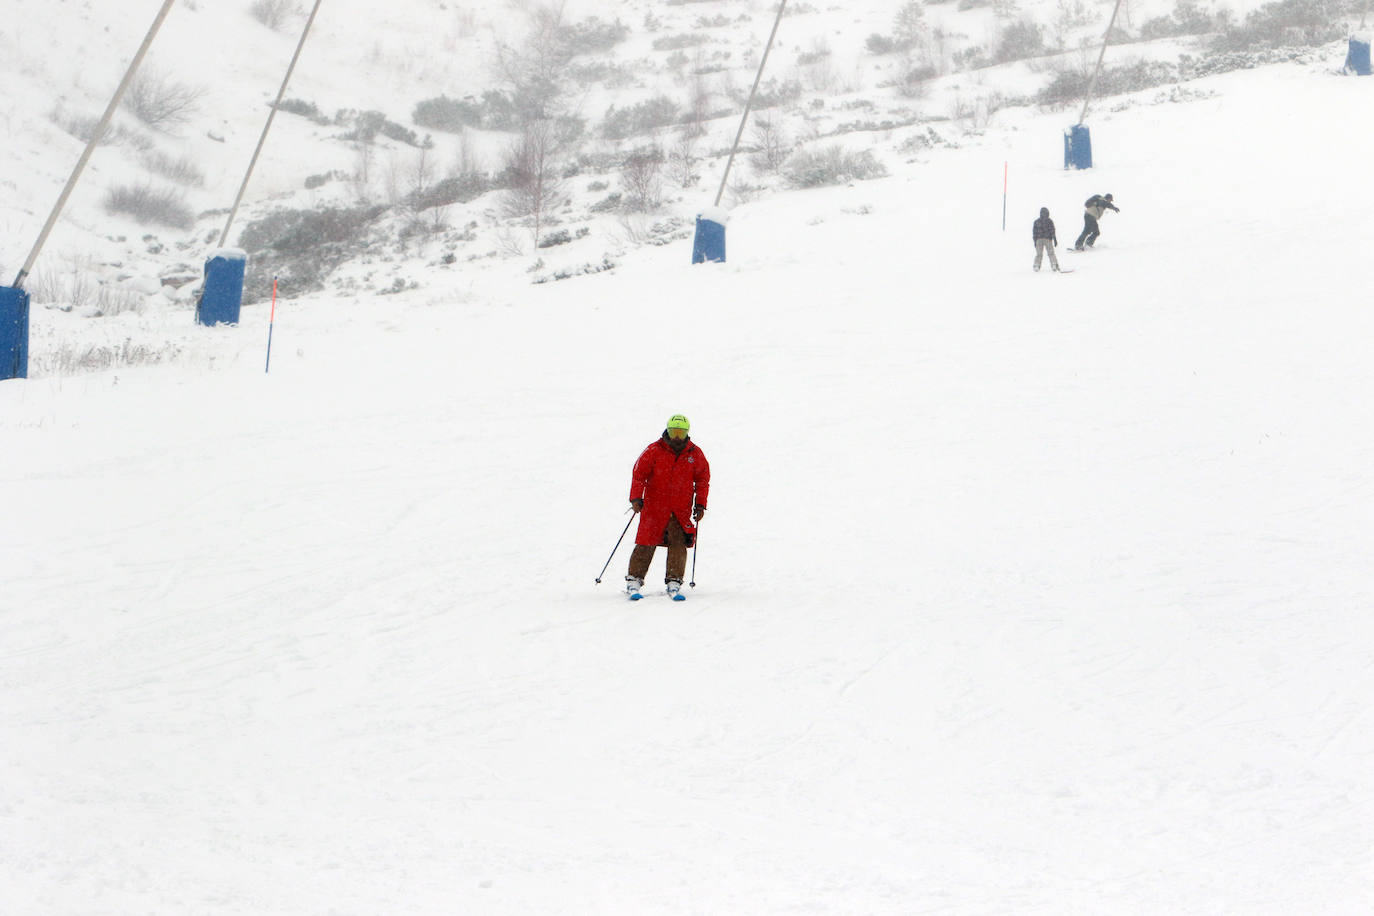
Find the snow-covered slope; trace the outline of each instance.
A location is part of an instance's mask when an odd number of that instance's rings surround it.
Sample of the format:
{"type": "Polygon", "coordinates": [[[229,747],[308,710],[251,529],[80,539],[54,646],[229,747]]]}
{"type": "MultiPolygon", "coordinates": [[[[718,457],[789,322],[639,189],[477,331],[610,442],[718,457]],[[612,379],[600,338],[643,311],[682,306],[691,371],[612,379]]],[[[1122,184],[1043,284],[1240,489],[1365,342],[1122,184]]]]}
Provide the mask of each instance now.
{"type": "MultiPolygon", "coordinates": [[[[1363,249],[1374,231],[1363,149],[1348,138],[1371,84],[1332,76],[1330,64],[1276,67],[1206,80],[1180,105],[1161,92],[1093,121],[1098,169],[1078,174],[1057,168],[1063,114],[1012,113],[968,148],[931,150],[877,182],[765,198],[734,211],[728,264],[689,267],[687,244],[644,250],[611,273],[537,286],[496,273],[427,275],[425,288],[392,296],[292,299],[278,304],[271,373],[264,373],[268,308],[249,305],[239,328],[161,327],[181,349],[170,364],[0,383],[0,506],[0,895],[5,913],[1015,913],[1020,914],[1365,913],[1374,875],[1370,471],[1374,461],[1363,249]],[[630,462],[673,412],[687,413],[715,474],[687,604],[618,597],[626,550],[592,583],[623,524],[630,462]],[[1065,243],[1077,233],[1084,197],[1109,190],[1119,202],[1096,252],[1060,255],[1073,275],[1032,274],[1029,224],[1048,205],[1065,243]],[[1003,163],[1010,174],[1007,229],[1001,229],[1003,163]]],[[[41,310],[35,335],[112,334],[156,314],[91,321],[41,310]]]]}
{"type": "MultiPolygon", "coordinates": [[[[331,0],[322,6],[291,86],[231,231],[231,245],[255,222],[279,211],[370,205],[389,209],[328,283],[335,292],[377,292],[431,284],[436,268],[517,276],[538,257],[541,277],[620,260],[648,241],[680,236],[700,206],[711,202],[776,6],[759,0],[572,2],[563,4],[563,23],[619,23],[623,40],[575,57],[558,108],[584,123],[585,134],[560,156],[568,204],[553,215],[572,242],[538,251],[496,192],[423,213],[424,233],[406,232],[398,204],[421,187],[467,170],[498,174],[514,137],[506,129],[447,132],[415,122],[418,103],[441,96],[461,101],[509,87],[500,62],[525,49],[540,3],[331,0]],[[628,150],[656,143],[666,158],[662,210],[649,216],[608,212],[604,205],[625,183],[617,164],[628,150]],[[606,118],[653,99],[667,100],[681,114],[700,107],[702,136],[683,141],[677,128],[606,137],[606,118]],[[360,112],[374,112],[430,149],[384,135],[364,145],[349,139],[360,112]],[[302,106],[313,106],[319,121],[302,116],[302,106]]],[[[180,114],[152,126],[121,108],[107,145],[100,147],[27,284],[39,305],[86,312],[190,312],[200,266],[218,239],[302,25],[307,2],[272,30],[250,12],[256,7],[293,5],[283,0],[212,3],[184,0],[173,7],[143,69],[153,98],[181,98],[180,114]],[[181,210],[182,226],[107,210],[107,196],[121,188],[168,196],[164,210],[181,210]]],[[[765,90],[791,100],[764,113],[781,148],[832,144],[873,152],[888,167],[911,163],[925,142],[963,146],[985,127],[1017,120],[997,108],[1035,95],[1060,70],[1089,68],[1110,10],[1043,1],[1017,8],[972,2],[920,5],[922,39],[912,58],[870,52],[869,39],[891,37],[900,3],[870,0],[828,5],[792,1],[769,62],[765,90]],[[1051,53],[995,67],[984,66],[1011,27],[1033,28],[1051,53]],[[904,95],[893,84],[913,66],[932,75],[904,95]]],[[[3,0],[0,11],[0,74],[7,89],[0,129],[0,270],[12,281],[82,148],[81,125],[95,122],[161,2],[128,0],[117,12],[90,0],[3,0]]],[[[1126,5],[1109,65],[1201,53],[1196,39],[1137,40],[1148,21],[1174,11],[1166,0],[1126,5]]],[[[732,206],[783,183],[743,155],[725,203],[732,206]]],[[[250,260],[250,296],[266,291],[267,260],[250,260]]],[[[286,295],[301,295],[318,287],[288,274],[286,295]]],[[[763,142],[752,129],[744,138],[750,148],[763,142]]],[[[1261,2],[1244,0],[1237,16],[1261,2]]]]}

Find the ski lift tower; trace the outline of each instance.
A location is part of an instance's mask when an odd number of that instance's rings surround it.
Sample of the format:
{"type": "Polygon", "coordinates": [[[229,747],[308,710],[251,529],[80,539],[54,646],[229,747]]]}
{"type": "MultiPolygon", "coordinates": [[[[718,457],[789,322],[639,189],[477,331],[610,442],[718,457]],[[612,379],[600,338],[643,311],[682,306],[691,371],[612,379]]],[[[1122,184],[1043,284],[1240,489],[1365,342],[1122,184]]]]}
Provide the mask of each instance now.
{"type": "Polygon", "coordinates": [[[1121,5],[1121,0],[1117,0],[1108,24],[1096,64],[1085,94],[1083,106],[1077,123],[1064,131],[1064,169],[1091,169],[1093,164],[1090,130],[1085,123],[1087,113],[1102,67],[1106,49],[1121,5]]]}

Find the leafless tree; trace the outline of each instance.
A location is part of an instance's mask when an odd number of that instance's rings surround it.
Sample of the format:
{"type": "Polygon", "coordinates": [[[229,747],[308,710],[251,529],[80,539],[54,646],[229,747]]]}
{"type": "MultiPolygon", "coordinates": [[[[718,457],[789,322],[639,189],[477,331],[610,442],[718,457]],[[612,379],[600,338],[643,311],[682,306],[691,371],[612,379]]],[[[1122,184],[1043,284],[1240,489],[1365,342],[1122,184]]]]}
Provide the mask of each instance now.
{"type": "Polygon", "coordinates": [[[527,122],[519,138],[507,153],[504,172],[509,184],[502,205],[503,214],[508,217],[526,219],[531,222],[533,242],[537,248],[543,230],[553,212],[566,201],[559,165],[561,149],[555,123],[546,119],[527,122]]]}
{"type": "Polygon", "coordinates": [[[699,160],[696,150],[698,136],[685,128],[679,135],[672,151],[669,155],[667,165],[667,175],[683,189],[694,187],[701,177],[697,167],[699,160]]]}
{"type": "Polygon", "coordinates": [[[702,72],[704,68],[703,55],[698,51],[698,63],[691,77],[688,88],[688,100],[683,121],[687,132],[693,137],[698,137],[706,133],[705,122],[710,116],[710,107],[711,93],[705,77],[702,72]]]}
{"type": "Polygon", "coordinates": [[[629,209],[641,212],[652,212],[662,204],[662,185],[661,174],[664,157],[661,148],[656,145],[634,150],[626,156],[621,168],[621,181],[624,188],[629,209]]]}
{"type": "Polygon", "coordinates": [[[757,150],[750,159],[759,171],[772,173],[778,171],[794,149],[772,115],[759,115],[753,121],[752,138],[757,150]]]}
{"type": "Polygon", "coordinates": [[[351,182],[354,188],[355,196],[359,203],[367,203],[371,198],[371,186],[375,162],[375,147],[369,140],[363,139],[354,140],[353,146],[355,157],[355,167],[351,178],[351,182]]]}
{"type": "Polygon", "coordinates": [[[546,120],[557,116],[563,81],[567,66],[574,56],[575,49],[569,40],[564,18],[565,0],[554,2],[537,4],[526,9],[527,29],[521,42],[517,47],[498,41],[496,49],[496,66],[499,78],[510,88],[517,115],[523,120],[546,120]]]}

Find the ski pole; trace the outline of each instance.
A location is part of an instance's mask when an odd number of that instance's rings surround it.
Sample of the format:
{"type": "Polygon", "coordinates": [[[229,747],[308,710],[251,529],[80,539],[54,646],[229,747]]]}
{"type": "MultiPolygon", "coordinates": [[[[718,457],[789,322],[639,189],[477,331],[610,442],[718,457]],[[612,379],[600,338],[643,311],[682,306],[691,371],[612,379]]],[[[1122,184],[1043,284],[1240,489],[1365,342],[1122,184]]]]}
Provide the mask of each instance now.
{"type": "Polygon", "coordinates": [[[697,521],[698,528],[696,535],[693,541],[692,560],[692,567],[690,587],[695,588],[695,571],[697,551],[697,545],[699,541],[700,533],[700,520],[697,521]]]}
{"type": "Polygon", "coordinates": [[[634,515],[632,514],[616,543],[601,573],[595,580],[596,584],[600,584],[603,576],[620,544],[634,519],[634,515]]]}

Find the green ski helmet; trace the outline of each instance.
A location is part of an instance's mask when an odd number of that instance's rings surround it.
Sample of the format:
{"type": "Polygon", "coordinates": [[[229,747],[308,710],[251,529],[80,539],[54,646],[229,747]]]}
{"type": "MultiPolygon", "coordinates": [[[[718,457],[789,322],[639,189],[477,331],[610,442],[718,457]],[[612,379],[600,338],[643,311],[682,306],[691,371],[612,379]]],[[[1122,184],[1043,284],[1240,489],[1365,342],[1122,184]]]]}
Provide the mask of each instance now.
{"type": "Polygon", "coordinates": [[[677,414],[669,418],[666,425],[666,429],[677,429],[690,430],[690,424],[688,418],[683,415],[677,414]]]}

